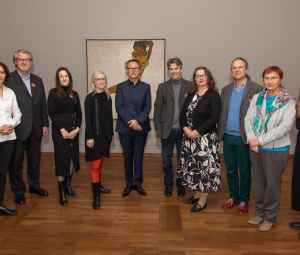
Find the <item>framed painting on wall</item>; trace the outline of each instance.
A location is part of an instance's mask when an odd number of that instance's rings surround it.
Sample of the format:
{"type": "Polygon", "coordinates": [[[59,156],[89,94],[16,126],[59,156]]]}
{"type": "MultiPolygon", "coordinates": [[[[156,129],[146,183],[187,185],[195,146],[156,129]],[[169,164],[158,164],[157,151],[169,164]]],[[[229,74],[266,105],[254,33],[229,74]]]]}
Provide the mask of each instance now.
{"type": "MultiPolygon", "coordinates": [[[[89,90],[89,84],[92,73],[96,71],[103,71],[107,77],[107,83],[114,105],[115,99],[116,86],[128,78],[125,71],[125,62],[131,59],[138,59],[142,65],[142,70],[139,79],[151,85],[152,109],[149,118],[153,118],[153,107],[156,95],[156,91],[159,84],[165,81],[165,39],[122,39],[116,40],[104,39],[106,40],[98,39],[87,39],[86,42],[87,70],[87,76],[88,92],[89,90]]],[[[115,120],[118,117],[113,104],[113,116],[115,120]]]]}

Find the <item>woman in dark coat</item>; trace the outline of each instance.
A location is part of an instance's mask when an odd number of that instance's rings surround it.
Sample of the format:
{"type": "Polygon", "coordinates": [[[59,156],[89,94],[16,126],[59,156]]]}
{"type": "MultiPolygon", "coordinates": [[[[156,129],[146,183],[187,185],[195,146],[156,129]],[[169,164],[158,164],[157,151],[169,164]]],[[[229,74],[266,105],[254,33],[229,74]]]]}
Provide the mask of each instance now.
{"type": "MultiPolygon", "coordinates": [[[[300,211],[300,94],[296,105],[296,129],[298,130],[296,146],[294,156],[293,166],[292,181],[292,210],[300,211]]],[[[298,222],[291,222],[290,225],[291,228],[300,231],[300,221],[296,221],[298,222]]],[[[300,239],[300,232],[298,236],[300,239]]]]}
{"type": "Polygon", "coordinates": [[[55,169],[59,188],[60,204],[65,207],[68,203],[65,192],[70,196],[76,196],[76,194],[71,187],[71,181],[74,168],[76,172],[80,169],[79,154],[79,132],[82,120],[82,114],[78,92],[73,91],[73,81],[70,71],[65,67],[61,67],[56,72],[56,87],[50,90],[47,102],[48,104],[48,113],[52,121],[52,137],[54,145],[55,157],[55,169]]]}
{"type": "Polygon", "coordinates": [[[86,152],[85,157],[86,161],[91,162],[91,172],[90,170],[91,177],[92,189],[94,198],[92,206],[95,210],[100,208],[100,193],[108,193],[111,191],[102,187],[101,180],[102,164],[105,157],[109,158],[110,145],[114,140],[112,109],[112,101],[107,88],[107,81],[106,76],[102,71],[97,71],[92,74],[90,82],[91,93],[86,96],[85,103],[86,130],[85,134],[86,146],[86,152]]]}

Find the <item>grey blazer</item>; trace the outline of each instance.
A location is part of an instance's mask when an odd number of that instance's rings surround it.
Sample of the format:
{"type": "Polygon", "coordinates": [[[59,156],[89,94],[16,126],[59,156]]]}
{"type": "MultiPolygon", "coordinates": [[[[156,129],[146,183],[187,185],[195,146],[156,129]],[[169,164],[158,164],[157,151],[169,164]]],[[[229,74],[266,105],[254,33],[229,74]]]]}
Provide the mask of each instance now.
{"type": "MultiPolygon", "coordinates": [[[[154,105],[154,121],[156,133],[156,137],[163,139],[167,139],[170,134],[172,127],[173,118],[175,106],[174,95],[171,79],[158,85],[158,88],[156,93],[156,97],[154,105]]],[[[188,80],[182,79],[181,87],[179,94],[179,111],[181,111],[183,105],[187,94],[189,89],[190,83],[188,80]]],[[[179,121],[179,115],[178,118],[179,121]]]]}
{"type": "MultiPolygon", "coordinates": [[[[244,128],[244,118],[246,114],[249,107],[251,101],[254,95],[257,94],[263,90],[262,86],[258,84],[253,82],[248,79],[246,85],[241,104],[240,109],[239,123],[241,136],[244,143],[247,144],[247,140],[244,128]]],[[[221,92],[222,109],[220,118],[219,120],[217,132],[218,136],[218,141],[221,142],[226,128],[230,102],[232,91],[235,83],[231,83],[223,88],[221,92]]]]}

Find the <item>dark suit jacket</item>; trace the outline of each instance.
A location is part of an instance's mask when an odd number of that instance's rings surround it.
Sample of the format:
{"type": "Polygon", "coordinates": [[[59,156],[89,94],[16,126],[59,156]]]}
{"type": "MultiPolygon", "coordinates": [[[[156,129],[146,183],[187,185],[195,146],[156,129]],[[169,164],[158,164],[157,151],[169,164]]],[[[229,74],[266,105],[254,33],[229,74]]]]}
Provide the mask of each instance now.
{"type": "Polygon", "coordinates": [[[33,127],[38,140],[42,138],[43,131],[43,127],[48,127],[49,125],[47,111],[45,92],[43,83],[42,79],[35,75],[30,72],[30,82],[31,86],[32,98],[30,95],[26,86],[22,80],[18,72],[14,70],[10,76],[11,82],[6,86],[13,90],[16,95],[19,107],[22,113],[21,123],[15,128],[17,139],[22,141],[27,139],[33,127]]]}
{"type": "Polygon", "coordinates": [[[151,110],[151,98],[150,85],[141,81],[138,81],[139,83],[136,88],[136,97],[137,99],[135,103],[134,100],[132,90],[129,80],[127,80],[117,85],[117,89],[116,93],[115,102],[116,112],[118,113],[118,117],[116,125],[116,132],[123,134],[128,134],[131,129],[129,126],[128,121],[134,119],[140,124],[142,128],[141,132],[146,133],[151,130],[149,118],[149,114],[151,110]],[[138,116],[135,118],[135,114],[138,116]]]}
{"type": "MultiPolygon", "coordinates": [[[[156,99],[154,105],[154,121],[156,133],[156,137],[163,139],[167,139],[169,137],[172,127],[172,123],[174,115],[175,102],[174,97],[174,93],[171,79],[167,81],[158,85],[158,88],[156,94],[156,99]]],[[[184,95],[188,93],[190,82],[182,78],[181,86],[179,94],[179,111],[181,111],[183,105],[185,100],[185,96],[184,95]]]]}
{"type": "MultiPolygon", "coordinates": [[[[192,122],[193,126],[192,130],[197,130],[200,135],[202,136],[208,133],[212,133],[217,131],[216,125],[218,123],[221,111],[221,99],[219,93],[214,90],[210,89],[206,91],[206,92],[198,103],[194,110],[192,122]]],[[[180,119],[181,127],[184,128],[185,126],[188,127],[186,115],[186,112],[188,112],[188,107],[192,100],[195,94],[189,94],[185,101],[180,115],[180,119]]]]}
{"type": "MultiPolygon", "coordinates": [[[[244,118],[246,114],[249,107],[251,101],[254,95],[257,94],[263,90],[262,86],[253,82],[248,79],[246,85],[241,104],[240,109],[239,123],[241,136],[244,143],[247,144],[247,140],[244,128],[244,118]]],[[[231,83],[223,88],[221,94],[222,106],[222,110],[220,119],[218,125],[218,131],[217,131],[219,142],[222,141],[222,140],[226,127],[228,115],[231,96],[234,85],[234,83],[231,83]]]]}

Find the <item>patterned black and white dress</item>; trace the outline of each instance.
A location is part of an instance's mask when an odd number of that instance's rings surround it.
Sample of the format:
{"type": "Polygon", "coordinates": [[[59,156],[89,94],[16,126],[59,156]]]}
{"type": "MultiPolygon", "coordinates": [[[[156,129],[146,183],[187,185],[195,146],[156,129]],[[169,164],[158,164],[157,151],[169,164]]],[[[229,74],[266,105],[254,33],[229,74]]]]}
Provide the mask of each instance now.
{"type": "MultiPolygon", "coordinates": [[[[180,160],[178,167],[178,175],[183,185],[188,185],[189,188],[193,189],[197,189],[202,192],[217,191],[221,186],[221,179],[220,160],[218,139],[217,135],[214,131],[213,133],[208,133],[195,139],[188,138],[184,133],[183,137],[180,160]]],[[[195,94],[190,104],[186,113],[188,127],[193,131],[193,124],[192,122],[194,110],[202,96],[195,94]]]]}

